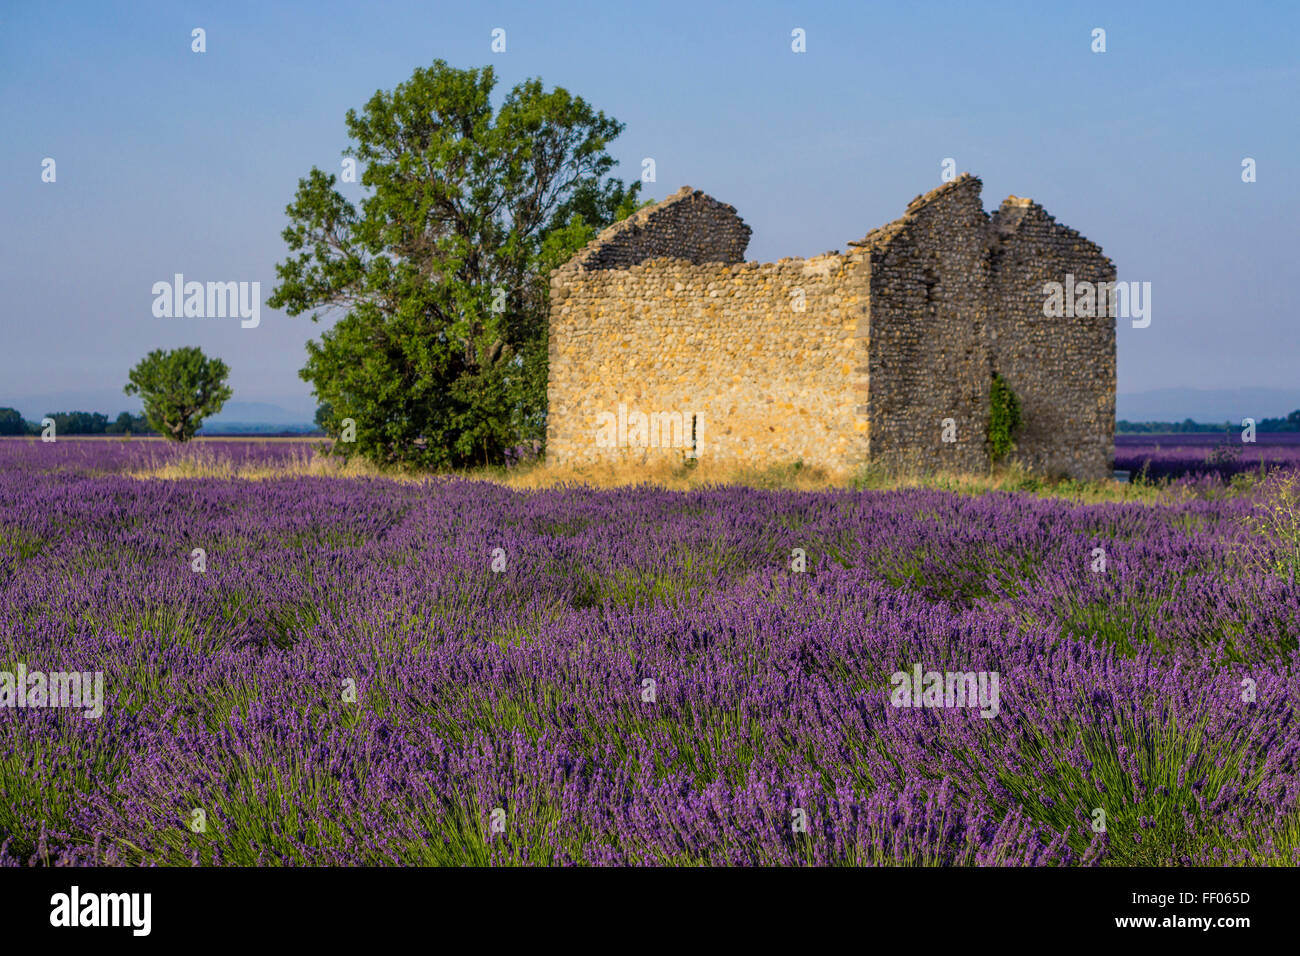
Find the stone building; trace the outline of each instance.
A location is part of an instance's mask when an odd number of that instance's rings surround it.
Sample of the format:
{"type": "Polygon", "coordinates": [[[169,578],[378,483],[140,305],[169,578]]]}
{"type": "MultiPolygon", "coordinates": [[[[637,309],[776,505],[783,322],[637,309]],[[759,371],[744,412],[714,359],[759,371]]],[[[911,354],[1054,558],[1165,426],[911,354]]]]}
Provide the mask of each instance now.
{"type": "Polygon", "coordinates": [[[1094,317],[1046,318],[1046,283],[1113,289],[1115,268],[1097,245],[1058,223],[1032,200],[1009,197],[991,216],[982,208],[980,179],[966,174],[910,202],[902,217],[849,244],[852,251],[764,264],[742,261],[751,231],[729,206],[689,187],[605,230],[551,277],[547,458],[559,464],[682,456],[761,465],[799,461],[841,473],[872,461],[893,468],[978,471],[988,467],[987,435],[993,374],[1000,374],[1021,402],[1023,423],[1012,459],[1042,473],[1088,478],[1109,476],[1113,452],[1116,364],[1114,312],[1103,293],[1094,317]]]}

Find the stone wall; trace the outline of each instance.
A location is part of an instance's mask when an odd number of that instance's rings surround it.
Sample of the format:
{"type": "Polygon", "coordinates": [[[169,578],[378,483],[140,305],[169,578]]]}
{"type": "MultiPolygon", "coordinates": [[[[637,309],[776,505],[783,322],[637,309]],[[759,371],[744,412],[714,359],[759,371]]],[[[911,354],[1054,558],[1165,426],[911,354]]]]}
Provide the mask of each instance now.
{"type": "Polygon", "coordinates": [[[710,262],[741,263],[751,234],[750,228],[737,216],[734,208],[689,187],[683,187],[661,203],[639,210],[628,218],[605,229],[563,267],[570,270],[623,269],[656,257],[682,258],[696,264],[710,262]]]}
{"type": "Polygon", "coordinates": [[[987,220],[980,199],[980,180],[965,175],[911,202],[904,216],[853,244],[867,254],[869,284],[867,409],[870,460],[892,467],[973,471],[987,467],[985,447],[990,373],[986,334],[988,301],[987,220]],[[953,419],[956,441],[944,442],[944,419],[953,419]]]}
{"type": "Polygon", "coordinates": [[[809,260],[787,259],[774,264],[695,264],[684,259],[654,259],[623,270],[562,270],[552,275],[547,460],[567,464],[613,459],[642,461],[664,456],[678,461],[694,451],[702,459],[750,462],[758,466],[801,459],[807,464],[835,468],[854,456],[854,444],[866,444],[855,426],[850,380],[853,357],[853,312],[861,293],[844,282],[848,257],[830,254],[809,260]],[[649,416],[680,412],[684,423],[694,422],[695,449],[665,440],[663,424],[647,437],[630,425],[611,443],[608,436],[609,416],[630,418],[639,412],[649,416]]]}
{"type": "Polygon", "coordinates": [[[551,277],[547,457],[557,463],[695,457],[763,465],[796,460],[840,472],[870,461],[893,467],[979,471],[988,467],[986,440],[992,374],[1001,373],[1023,402],[1025,426],[1014,458],[1038,471],[1094,478],[1107,475],[1114,450],[1115,319],[1048,319],[1042,314],[1047,281],[1114,281],[1115,269],[1097,247],[1029,201],[1010,197],[992,218],[983,211],[980,179],[966,174],[913,201],[901,218],[869,233],[848,252],[762,264],[741,261],[751,232],[732,208],[688,187],[608,229],[551,277]],[[953,419],[955,441],[944,441],[944,420],[953,419]]]}
{"type": "Polygon", "coordinates": [[[1114,451],[1116,364],[1115,318],[1103,310],[1094,318],[1049,318],[1044,316],[1044,283],[1073,281],[1114,282],[1117,270],[1096,245],[1062,225],[1032,201],[1010,196],[992,218],[991,352],[993,364],[1022,402],[1024,425],[1012,458],[1036,471],[1090,478],[1109,477],[1114,451]]]}

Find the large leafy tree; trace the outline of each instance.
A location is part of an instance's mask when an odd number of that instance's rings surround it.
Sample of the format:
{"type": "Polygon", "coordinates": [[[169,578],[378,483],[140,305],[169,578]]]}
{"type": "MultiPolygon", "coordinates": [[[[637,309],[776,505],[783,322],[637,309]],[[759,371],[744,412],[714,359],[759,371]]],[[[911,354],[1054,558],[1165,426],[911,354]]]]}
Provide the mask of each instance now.
{"type": "Polygon", "coordinates": [[[311,312],[314,322],[330,311],[346,313],[316,341],[308,343],[308,361],[300,373],[328,409],[327,430],[337,434],[345,418],[356,422],[356,443],[336,445],[342,453],[359,453],[377,462],[443,467],[499,461],[507,448],[545,435],[547,273],[590,239],[595,231],[635,209],[639,183],[629,186],[607,175],[615,164],[606,147],[624,126],[561,88],[546,91],[539,79],[520,83],[494,108],[490,98],[497,81],[492,68],[460,70],[438,60],[389,92],[377,91],[360,113],[349,109],[345,120],[352,145],[343,153],[359,166],[365,195],[358,209],[335,189],[336,178],[315,168],[300,182],[283,236],[293,254],[276,268],[280,281],[268,303],[293,315],[311,312]]]}
{"type": "Polygon", "coordinates": [[[149,353],[129,374],[129,382],[123,390],[129,395],[139,395],[142,399],[145,418],[153,429],[169,439],[184,442],[193,437],[205,417],[218,412],[233,392],[225,383],[230,370],[220,359],[208,358],[198,347],[184,347],[172,351],[156,350],[149,353]]]}

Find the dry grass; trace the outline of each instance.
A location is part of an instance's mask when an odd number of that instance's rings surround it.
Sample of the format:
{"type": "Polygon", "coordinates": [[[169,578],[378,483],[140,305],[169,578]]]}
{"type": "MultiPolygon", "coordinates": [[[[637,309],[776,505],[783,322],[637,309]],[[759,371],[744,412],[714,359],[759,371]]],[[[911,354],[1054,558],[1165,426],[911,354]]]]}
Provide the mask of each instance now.
{"type": "MultiPolygon", "coordinates": [[[[675,491],[722,485],[807,491],[841,488],[880,490],[927,487],[971,496],[997,491],[1027,493],[1088,503],[1117,502],[1168,503],[1184,499],[1186,492],[1177,492],[1162,485],[1140,482],[1050,480],[1016,467],[1001,468],[985,474],[917,473],[890,473],[877,469],[835,473],[796,462],[757,467],[703,461],[692,463],[663,461],[647,463],[627,462],[558,467],[538,462],[510,469],[495,467],[471,469],[453,473],[459,477],[497,482],[513,488],[532,489],[579,485],[601,488],[647,485],[675,491]]],[[[416,483],[434,476],[429,473],[397,468],[380,468],[356,457],[349,460],[318,453],[315,445],[304,443],[289,459],[274,463],[241,466],[200,444],[179,457],[129,474],[134,478],[163,480],[207,477],[256,480],[303,475],[350,478],[379,478],[416,483]]]]}
{"type": "Polygon", "coordinates": [[[348,460],[318,453],[314,445],[303,443],[288,459],[267,463],[241,464],[213,449],[198,445],[186,448],[181,454],[169,456],[165,461],[128,473],[132,478],[169,480],[195,478],[262,480],[298,476],[313,476],[351,478],[365,477],[417,481],[427,476],[381,469],[359,458],[348,460]]]}
{"type": "Polygon", "coordinates": [[[1300,472],[1288,471],[1276,471],[1261,481],[1258,487],[1259,507],[1254,515],[1246,521],[1253,535],[1245,544],[1248,562],[1261,570],[1290,580],[1292,587],[1300,572],[1300,472]]]}
{"type": "Polygon", "coordinates": [[[690,464],[662,460],[644,463],[631,461],[571,466],[554,466],[540,462],[505,471],[481,470],[478,476],[498,481],[515,488],[541,488],[565,485],[583,485],[602,488],[647,485],[673,490],[686,490],[715,485],[742,485],[752,487],[812,491],[852,485],[852,474],[835,473],[797,463],[772,465],[760,468],[733,464],[714,463],[704,460],[690,464]]]}
{"type": "Polygon", "coordinates": [[[1026,493],[1087,503],[1119,502],[1172,503],[1186,499],[1188,492],[1146,482],[1052,480],[1015,466],[1002,467],[983,474],[932,472],[892,472],[877,468],[837,473],[809,467],[799,462],[772,465],[760,468],[699,462],[690,466],[665,462],[651,464],[629,463],[558,467],[540,463],[511,471],[479,470],[467,476],[497,481],[516,488],[539,488],[569,485],[612,487],[647,484],[674,490],[687,490],[713,485],[739,485],[761,488],[811,491],[839,488],[886,491],[913,488],[927,488],[974,496],[994,491],[1026,493]]]}

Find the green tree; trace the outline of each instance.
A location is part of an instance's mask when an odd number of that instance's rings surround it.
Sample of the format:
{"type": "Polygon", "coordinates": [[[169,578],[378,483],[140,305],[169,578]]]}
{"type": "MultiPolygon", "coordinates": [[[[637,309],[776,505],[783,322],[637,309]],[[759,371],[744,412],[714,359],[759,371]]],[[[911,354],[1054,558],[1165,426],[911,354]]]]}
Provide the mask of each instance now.
{"type": "Polygon", "coordinates": [[[69,412],[50,412],[45,415],[54,421],[56,435],[77,435],[102,434],[106,432],[109,424],[107,417],[101,413],[93,413],[82,411],[73,411],[69,412]]]}
{"type": "Polygon", "coordinates": [[[293,315],[347,310],[334,326],[308,345],[308,360],[300,374],[330,411],[330,421],[355,420],[357,440],[335,448],[380,462],[443,467],[502,460],[504,449],[545,436],[547,274],[592,238],[597,230],[634,210],[639,187],[606,176],[615,164],[606,147],[624,126],[561,88],[546,91],[536,78],[513,87],[496,110],[489,99],[497,81],[491,68],[459,70],[439,60],[390,92],[377,91],[361,110],[345,114],[351,144],[345,152],[362,170],[360,181],[366,193],[359,210],[335,189],[335,177],[315,168],[299,184],[283,237],[293,255],[276,267],[280,282],[267,304],[293,315]]]}
{"type": "Polygon", "coordinates": [[[1284,432],[1300,430],[1300,410],[1295,410],[1283,418],[1264,418],[1259,422],[1257,427],[1259,432],[1284,432]]]}
{"type": "Polygon", "coordinates": [[[191,439],[206,417],[219,411],[232,392],[225,383],[229,370],[220,359],[208,359],[198,347],[186,347],[170,351],[153,350],[129,374],[129,383],[123,390],[129,395],[138,395],[142,398],[145,418],[153,429],[169,439],[183,442],[191,439]]]}
{"type": "Polygon", "coordinates": [[[0,435],[23,435],[28,434],[29,426],[22,416],[20,412],[13,408],[3,407],[0,411],[0,435]]]}
{"type": "Polygon", "coordinates": [[[128,412],[124,411],[111,423],[106,428],[106,433],[117,434],[145,434],[151,432],[147,421],[144,416],[135,416],[128,412]]]}

